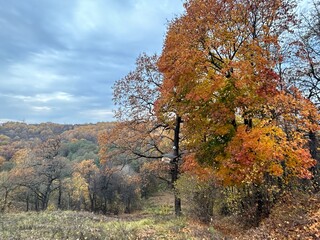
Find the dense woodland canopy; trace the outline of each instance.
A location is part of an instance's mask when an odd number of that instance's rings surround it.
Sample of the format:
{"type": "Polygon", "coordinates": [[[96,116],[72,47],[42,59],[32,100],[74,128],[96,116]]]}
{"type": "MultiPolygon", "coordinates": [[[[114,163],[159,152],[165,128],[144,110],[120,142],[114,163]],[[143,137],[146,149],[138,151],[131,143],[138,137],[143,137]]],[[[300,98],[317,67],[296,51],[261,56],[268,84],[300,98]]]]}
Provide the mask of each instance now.
{"type": "Polygon", "coordinates": [[[1,163],[0,167],[1,173],[0,184],[1,196],[1,211],[13,209],[27,210],[44,210],[49,208],[112,212],[130,211],[136,203],[138,185],[138,181],[130,165],[125,168],[121,159],[113,162],[101,163],[99,153],[98,136],[103,132],[108,132],[113,127],[114,123],[102,123],[86,125],[63,125],[48,123],[36,125],[28,125],[24,123],[5,123],[0,126],[1,140],[1,163]],[[122,204],[113,204],[119,200],[122,204]]]}
{"type": "Polygon", "coordinates": [[[129,213],[141,206],[141,201],[160,189],[173,188],[175,215],[181,215],[181,205],[187,202],[190,207],[188,214],[207,222],[219,215],[239,215],[249,225],[257,225],[261,220],[269,215],[272,208],[282,196],[293,191],[300,191],[307,194],[317,194],[320,189],[319,151],[320,91],[320,1],[315,0],[308,4],[308,11],[298,11],[293,0],[189,0],[184,3],[185,13],[170,21],[161,56],[142,54],[137,58],[135,69],[114,84],[114,102],[118,108],[116,112],[117,122],[82,125],[62,125],[50,123],[30,125],[23,123],[5,123],[0,126],[0,211],[9,211],[13,209],[26,210],[64,209],[83,210],[106,213],[129,213]]]}

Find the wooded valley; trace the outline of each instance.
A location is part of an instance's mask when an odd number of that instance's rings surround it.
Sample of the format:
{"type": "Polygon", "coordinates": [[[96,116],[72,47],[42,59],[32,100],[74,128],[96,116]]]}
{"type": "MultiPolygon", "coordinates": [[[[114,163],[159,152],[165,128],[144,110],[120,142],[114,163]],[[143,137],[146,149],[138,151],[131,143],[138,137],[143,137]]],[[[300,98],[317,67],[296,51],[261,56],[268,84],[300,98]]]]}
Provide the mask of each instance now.
{"type": "MultiPolygon", "coordinates": [[[[320,175],[319,130],[320,110],[320,1],[316,0],[309,2],[308,12],[298,10],[293,0],[258,1],[240,0],[189,0],[184,3],[185,13],[169,22],[161,56],[143,53],[137,58],[135,69],[113,84],[116,122],[78,125],[5,123],[0,126],[0,212],[24,211],[63,210],[86,211],[106,215],[133,214],[142,210],[147,200],[160,193],[170,193],[172,197],[172,209],[167,211],[170,220],[188,218],[216,230],[198,239],[221,239],[238,238],[227,234],[231,225],[238,225],[249,234],[255,227],[268,226],[275,229],[281,229],[283,224],[292,229],[287,232],[265,230],[266,234],[251,232],[256,239],[263,239],[274,234],[275,239],[320,239],[319,205],[320,175]],[[277,225],[271,227],[269,216],[276,222],[288,213],[293,215],[277,225]],[[298,221],[299,217],[307,219],[305,223],[298,221]],[[281,207],[286,206],[283,213],[281,207]]],[[[135,235],[131,239],[150,239],[140,237],[135,235]]],[[[197,239],[194,229],[192,239],[197,239]]]]}

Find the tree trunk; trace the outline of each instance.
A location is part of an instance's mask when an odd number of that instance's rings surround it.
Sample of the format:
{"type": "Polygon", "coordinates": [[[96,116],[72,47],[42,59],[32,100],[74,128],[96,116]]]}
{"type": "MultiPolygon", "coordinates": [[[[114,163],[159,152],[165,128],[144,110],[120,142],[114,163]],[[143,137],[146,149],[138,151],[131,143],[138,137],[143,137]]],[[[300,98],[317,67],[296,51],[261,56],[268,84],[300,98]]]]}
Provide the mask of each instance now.
{"type": "Polygon", "coordinates": [[[269,203],[267,198],[266,195],[266,190],[263,186],[255,185],[253,187],[254,196],[254,201],[256,205],[256,207],[254,223],[255,226],[258,226],[262,219],[266,218],[270,213],[269,203]]]}
{"type": "Polygon", "coordinates": [[[68,196],[67,201],[67,210],[70,210],[71,206],[71,195],[69,191],[67,195],[68,196]]]}
{"type": "Polygon", "coordinates": [[[61,179],[59,179],[59,183],[58,194],[58,201],[57,205],[58,209],[61,209],[62,207],[62,183],[61,179]]]}
{"type": "Polygon", "coordinates": [[[47,186],[46,191],[43,195],[42,204],[42,210],[46,210],[48,206],[49,198],[51,191],[51,184],[47,186]]]}
{"type": "Polygon", "coordinates": [[[105,215],[107,212],[107,199],[108,198],[104,197],[104,201],[103,212],[105,215]]]}
{"type": "Polygon", "coordinates": [[[26,196],[26,210],[28,213],[29,209],[29,191],[27,191],[26,196]]]}
{"type": "Polygon", "coordinates": [[[177,180],[179,176],[179,161],[180,157],[179,146],[179,142],[180,126],[182,121],[180,116],[177,115],[176,118],[176,123],[174,131],[174,158],[172,162],[173,166],[172,165],[172,170],[171,175],[172,173],[172,178],[171,182],[174,189],[174,202],[175,214],[176,216],[180,216],[181,214],[181,201],[175,188],[174,185],[177,180]]]}
{"type": "Polygon", "coordinates": [[[9,191],[7,188],[5,188],[4,201],[3,205],[1,209],[1,212],[5,212],[7,206],[7,202],[9,191]]]}
{"type": "Polygon", "coordinates": [[[310,139],[309,143],[309,147],[312,158],[316,159],[318,163],[319,161],[317,154],[318,141],[317,140],[316,132],[312,131],[310,131],[309,134],[309,139],[310,139]]]}
{"type": "MultiPolygon", "coordinates": [[[[96,205],[95,207],[96,203],[95,205],[96,201],[96,194],[94,193],[90,194],[89,193],[90,203],[90,208],[91,212],[94,212],[96,209],[96,205]]],[[[90,189],[89,190],[90,192],[90,189]]]]}
{"type": "Polygon", "coordinates": [[[317,150],[318,146],[318,141],[316,133],[317,132],[311,131],[309,133],[309,145],[310,153],[313,159],[315,159],[317,162],[315,166],[311,168],[312,174],[313,172],[312,184],[315,192],[316,192],[320,191],[320,170],[319,168],[320,160],[318,156],[317,150]]]}
{"type": "Polygon", "coordinates": [[[35,192],[34,196],[35,194],[35,211],[39,211],[39,197],[35,192]]]}

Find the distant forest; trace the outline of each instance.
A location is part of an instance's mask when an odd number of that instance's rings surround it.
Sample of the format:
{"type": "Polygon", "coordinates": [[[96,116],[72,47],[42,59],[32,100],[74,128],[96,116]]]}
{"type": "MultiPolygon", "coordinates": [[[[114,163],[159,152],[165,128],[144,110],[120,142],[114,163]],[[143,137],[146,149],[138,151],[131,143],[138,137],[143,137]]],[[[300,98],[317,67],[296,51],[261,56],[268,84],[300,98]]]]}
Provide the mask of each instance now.
{"type": "Polygon", "coordinates": [[[18,210],[22,211],[54,209],[83,210],[107,213],[114,213],[129,212],[139,207],[139,201],[142,190],[148,195],[151,182],[143,185],[143,178],[149,178],[147,171],[143,177],[139,174],[143,163],[128,163],[123,159],[117,159],[106,163],[100,162],[104,155],[101,151],[102,147],[99,142],[99,138],[108,133],[115,123],[105,123],[77,125],[63,125],[51,123],[31,124],[9,122],[0,125],[0,211],[18,210]]]}

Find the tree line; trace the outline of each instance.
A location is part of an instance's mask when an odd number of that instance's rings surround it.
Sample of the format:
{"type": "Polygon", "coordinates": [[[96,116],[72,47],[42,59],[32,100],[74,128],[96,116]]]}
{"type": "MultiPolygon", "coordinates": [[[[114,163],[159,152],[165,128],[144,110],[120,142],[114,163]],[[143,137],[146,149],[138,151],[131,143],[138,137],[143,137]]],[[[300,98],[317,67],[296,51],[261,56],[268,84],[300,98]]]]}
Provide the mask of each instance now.
{"type": "Polygon", "coordinates": [[[102,139],[114,127],[114,123],[103,123],[84,125],[62,125],[49,123],[41,124],[10,123],[0,125],[0,212],[6,212],[15,210],[26,211],[40,211],[50,209],[73,210],[83,210],[102,213],[117,214],[124,212],[128,213],[141,207],[141,196],[147,197],[153,191],[151,186],[157,186],[157,179],[150,173],[150,168],[144,168],[138,163],[130,163],[120,158],[105,158],[105,152],[109,146],[105,146],[102,139]]]}

